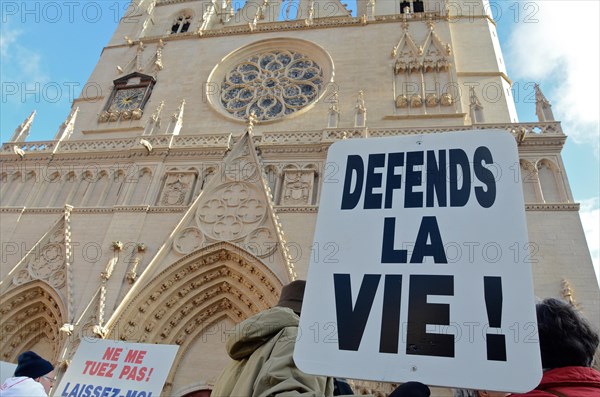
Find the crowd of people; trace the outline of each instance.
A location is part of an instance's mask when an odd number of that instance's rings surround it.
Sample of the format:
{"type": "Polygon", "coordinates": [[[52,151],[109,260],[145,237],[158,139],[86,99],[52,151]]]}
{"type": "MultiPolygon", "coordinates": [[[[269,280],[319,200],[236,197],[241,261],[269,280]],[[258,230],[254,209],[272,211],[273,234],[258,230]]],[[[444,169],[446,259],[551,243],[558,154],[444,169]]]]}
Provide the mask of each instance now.
{"type": "MultiPolygon", "coordinates": [[[[239,332],[231,335],[227,341],[227,351],[232,361],[225,369],[216,383],[212,393],[212,397],[235,396],[318,396],[351,395],[351,390],[336,394],[336,378],[303,374],[292,362],[304,291],[305,281],[297,280],[284,287],[278,305],[246,320],[238,328],[239,332]]],[[[600,397],[600,372],[592,368],[594,355],[599,345],[599,337],[585,318],[571,305],[556,299],[551,298],[538,303],[536,308],[542,363],[544,374],[541,382],[534,390],[524,394],[512,394],[507,392],[483,390],[454,390],[455,397],[504,397],[508,396],[523,397],[600,397]]],[[[391,392],[390,397],[430,397],[430,388],[418,382],[406,382],[391,392]]]]}
{"type": "MultiPolygon", "coordinates": [[[[225,349],[232,360],[219,377],[212,391],[211,397],[325,396],[355,395],[345,379],[305,374],[296,367],[293,358],[305,286],[305,281],[297,280],[284,287],[277,305],[245,320],[227,340],[225,349]]],[[[577,309],[565,302],[553,298],[549,298],[537,304],[536,309],[542,366],[544,371],[540,384],[532,391],[522,394],[485,390],[454,389],[454,397],[600,397],[600,372],[593,368],[595,354],[599,345],[599,335],[577,309]]],[[[0,388],[0,397],[47,397],[55,380],[53,364],[31,351],[27,351],[18,356],[18,364],[13,377],[6,380],[0,388]]],[[[429,397],[431,392],[428,386],[418,382],[407,382],[400,385],[391,393],[389,397],[429,397]]]]}

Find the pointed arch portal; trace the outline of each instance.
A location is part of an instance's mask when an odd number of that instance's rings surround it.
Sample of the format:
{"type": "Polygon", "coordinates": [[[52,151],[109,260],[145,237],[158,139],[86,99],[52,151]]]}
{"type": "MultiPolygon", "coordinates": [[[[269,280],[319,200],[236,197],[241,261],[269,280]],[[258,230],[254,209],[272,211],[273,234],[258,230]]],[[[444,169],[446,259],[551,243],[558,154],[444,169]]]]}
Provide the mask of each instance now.
{"type": "MultiPolygon", "coordinates": [[[[176,344],[180,347],[167,382],[167,387],[176,375],[178,366],[196,342],[201,343],[219,331],[219,338],[224,332],[214,329],[220,324],[235,324],[261,311],[273,306],[277,303],[282,283],[273,272],[256,257],[238,246],[225,242],[220,242],[194,252],[179,260],[158,275],[136,296],[131,299],[121,313],[112,324],[108,338],[147,343],[176,344]]],[[[225,355],[224,347],[219,346],[220,354],[225,355]]]]}
{"type": "Polygon", "coordinates": [[[14,363],[21,352],[34,349],[43,356],[56,362],[60,351],[61,339],[58,331],[66,317],[66,309],[58,293],[46,283],[36,280],[17,287],[0,296],[0,315],[2,319],[2,337],[0,342],[1,360],[14,363]]]}

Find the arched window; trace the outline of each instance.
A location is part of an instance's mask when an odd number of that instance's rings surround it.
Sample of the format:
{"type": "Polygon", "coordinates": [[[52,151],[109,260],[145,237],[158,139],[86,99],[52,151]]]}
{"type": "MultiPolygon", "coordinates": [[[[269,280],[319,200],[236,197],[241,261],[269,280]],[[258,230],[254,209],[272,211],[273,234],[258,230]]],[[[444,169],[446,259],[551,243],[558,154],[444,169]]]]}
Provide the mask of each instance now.
{"type": "Polygon", "coordinates": [[[21,172],[17,171],[10,178],[10,188],[7,192],[5,199],[6,204],[4,205],[11,206],[18,206],[18,198],[23,188],[24,184],[22,179],[23,179],[21,172]]]}
{"type": "Polygon", "coordinates": [[[183,33],[187,32],[191,24],[192,18],[191,14],[187,12],[183,12],[176,17],[174,22],[171,28],[171,34],[183,33]]]}
{"type": "Polygon", "coordinates": [[[278,178],[279,178],[277,169],[274,166],[270,165],[266,167],[265,173],[270,190],[272,195],[272,199],[275,204],[276,201],[276,193],[278,178]]]}
{"type": "Polygon", "coordinates": [[[541,187],[543,198],[545,203],[560,203],[564,201],[559,185],[558,170],[556,166],[549,160],[544,159],[539,162],[537,166],[539,178],[539,182],[541,187]]]}
{"type": "Polygon", "coordinates": [[[145,168],[140,171],[135,188],[129,201],[129,205],[141,205],[145,204],[146,195],[150,184],[152,179],[152,174],[151,169],[145,168]]]}
{"type": "Polygon", "coordinates": [[[58,194],[55,197],[50,206],[55,207],[61,207],[67,204],[71,204],[70,201],[73,192],[77,184],[77,178],[74,172],[69,172],[64,179],[59,188],[60,190],[58,194]]]}
{"type": "Polygon", "coordinates": [[[33,194],[35,185],[37,180],[37,176],[35,172],[31,171],[26,175],[23,187],[16,202],[11,205],[16,206],[26,206],[31,194],[33,194]]]}
{"type": "Polygon", "coordinates": [[[42,194],[37,204],[40,207],[47,207],[52,206],[56,197],[60,190],[61,178],[59,173],[56,172],[44,178],[44,183],[42,187],[42,194]]]}
{"type": "Polygon", "coordinates": [[[91,189],[91,185],[94,180],[94,175],[89,171],[85,171],[87,172],[82,173],[79,180],[77,185],[74,190],[71,196],[69,204],[76,207],[82,205],[87,192],[91,189]]]}
{"type": "Polygon", "coordinates": [[[125,180],[126,178],[124,170],[118,170],[113,173],[112,178],[108,186],[108,190],[103,202],[101,206],[107,206],[111,207],[115,205],[119,205],[120,203],[119,198],[120,200],[123,196],[125,188],[125,180]]]}
{"type": "Polygon", "coordinates": [[[8,175],[7,173],[4,173],[0,174],[0,202],[4,205],[6,205],[5,202],[6,193],[8,192],[8,175]]]}
{"type": "Polygon", "coordinates": [[[524,199],[525,203],[536,203],[541,202],[538,174],[536,169],[534,165],[529,162],[525,160],[521,159],[520,162],[520,170],[524,199]]]}
{"type": "Polygon", "coordinates": [[[86,194],[82,206],[92,207],[103,206],[104,198],[108,191],[109,187],[109,176],[107,172],[103,170],[104,171],[99,172],[95,179],[92,180],[92,184],[90,194],[86,194]]]}

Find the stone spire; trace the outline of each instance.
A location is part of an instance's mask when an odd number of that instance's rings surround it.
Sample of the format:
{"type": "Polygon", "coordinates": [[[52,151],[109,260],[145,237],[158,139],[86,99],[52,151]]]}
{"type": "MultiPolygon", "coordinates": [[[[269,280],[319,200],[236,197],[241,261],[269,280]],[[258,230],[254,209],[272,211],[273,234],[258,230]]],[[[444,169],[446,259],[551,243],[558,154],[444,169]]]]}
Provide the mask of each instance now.
{"type": "Polygon", "coordinates": [[[546,98],[542,92],[537,82],[534,86],[535,91],[536,105],[536,114],[538,118],[538,121],[542,122],[555,121],[551,107],[552,107],[550,103],[546,98]]]}
{"type": "Polygon", "coordinates": [[[328,123],[327,128],[338,128],[340,118],[339,101],[338,93],[339,92],[335,91],[332,98],[331,103],[329,110],[328,117],[328,123]]]}
{"type": "Polygon", "coordinates": [[[483,107],[477,95],[476,94],[474,86],[469,86],[470,94],[469,92],[470,109],[470,113],[471,119],[473,124],[479,123],[483,123],[484,121],[483,111],[483,107]]]}
{"type": "Polygon", "coordinates": [[[76,107],[78,108],[73,109],[65,121],[61,125],[55,137],[55,140],[63,141],[64,140],[68,140],[73,132],[79,108],[80,107],[76,107]]]}
{"type": "Polygon", "coordinates": [[[155,128],[160,128],[161,120],[161,114],[164,107],[165,103],[166,102],[162,101],[161,102],[155,111],[151,116],[147,122],[146,125],[143,135],[151,135],[155,132],[155,128]]]}
{"type": "Polygon", "coordinates": [[[183,125],[183,117],[185,105],[186,101],[183,99],[179,107],[175,113],[171,117],[166,133],[172,135],[178,135],[183,125]]]}
{"type": "Polygon", "coordinates": [[[355,120],[354,127],[366,127],[366,108],[364,99],[364,95],[361,89],[358,93],[355,108],[355,120]]]}
{"type": "Polygon", "coordinates": [[[26,120],[20,125],[16,128],[10,141],[13,142],[24,142],[29,135],[30,129],[36,114],[35,109],[26,120]]]}

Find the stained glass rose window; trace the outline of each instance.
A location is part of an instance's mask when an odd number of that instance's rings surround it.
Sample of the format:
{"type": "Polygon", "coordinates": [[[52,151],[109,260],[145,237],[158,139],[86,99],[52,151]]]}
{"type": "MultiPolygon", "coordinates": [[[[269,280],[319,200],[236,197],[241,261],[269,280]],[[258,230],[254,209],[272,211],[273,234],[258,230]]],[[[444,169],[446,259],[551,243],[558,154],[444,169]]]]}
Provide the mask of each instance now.
{"type": "Polygon", "coordinates": [[[258,121],[263,121],[276,119],[295,112],[316,100],[323,87],[323,71],[319,64],[302,53],[290,50],[271,50],[252,55],[240,62],[227,72],[221,85],[220,100],[226,111],[237,118],[247,119],[252,112],[258,121]]]}
{"type": "Polygon", "coordinates": [[[253,115],[256,123],[269,123],[297,116],[318,105],[319,101],[332,86],[335,72],[332,58],[324,48],[313,42],[302,39],[287,37],[280,37],[256,41],[236,49],[221,59],[211,72],[205,85],[204,94],[212,109],[229,119],[244,123],[253,115]]]}

